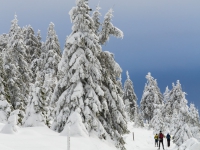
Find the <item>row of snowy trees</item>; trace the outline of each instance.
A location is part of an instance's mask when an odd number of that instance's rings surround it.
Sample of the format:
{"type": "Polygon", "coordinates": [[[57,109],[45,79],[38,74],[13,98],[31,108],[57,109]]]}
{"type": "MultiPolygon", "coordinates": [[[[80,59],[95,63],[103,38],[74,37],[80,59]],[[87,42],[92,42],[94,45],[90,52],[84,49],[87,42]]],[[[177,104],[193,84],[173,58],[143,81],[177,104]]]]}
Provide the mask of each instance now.
{"type": "Polygon", "coordinates": [[[111,35],[119,38],[123,38],[123,32],[112,24],[113,10],[111,9],[107,12],[102,23],[100,21],[100,7],[98,6],[91,16],[90,13],[92,11],[88,5],[88,0],[76,0],[76,6],[71,9],[69,13],[72,24],[72,33],[66,39],[63,53],[62,55],[58,39],[54,28],[54,24],[50,22],[45,43],[41,41],[40,30],[36,36],[31,26],[19,27],[16,14],[14,19],[11,23],[11,27],[9,33],[0,35],[0,122],[11,124],[16,128],[17,124],[24,127],[39,126],[45,125],[58,132],[62,132],[66,131],[67,126],[72,126],[77,117],[82,130],[89,135],[91,131],[95,131],[99,137],[105,139],[110,137],[114,140],[117,147],[123,150],[125,142],[122,137],[123,134],[128,133],[127,125],[127,121],[134,121],[136,127],[144,127],[143,120],[147,120],[156,131],[161,129],[166,131],[169,130],[178,134],[183,132],[178,128],[188,129],[186,123],[184,128],[175,122],[176,117],[181,116],[180,122],[187,122],[189,127],[194,127],[191,133],[193,137],[199,124],[198,112],[193,104],[188,108],[185,96],[181,89],[180,83],[173,87],[171,91],[166,91],[163,98],[155,80],[150,73],[146,76],[147,81],[140,105],[140,108],[137,104],[137,97],[134,91],[133,84],[127,71],[127,79],[122,89],[121,76],[122,70],[119,65],[114,59],[114,55],[108,51],[103,51],[102,47],[109,39],[111,35]],[[174,120],[173,126],[170,126],[174,120]],[[159,126],[153,126],[154,123],[159,126]],[[183,104],[185,105],[179,109],[183,104]]]}
{"type": "MultiPolygon", "coordinates": [[[[76,6],[71,9],[69,13],[72,24],[73,22],[72,33],[66,39],[64,50],[62,54],[56,33],[54,29],[54,24],[50,22],[45,43],[41,41],[40,30],[36,36],[32,27],[28,26],[21,28],[18,24],[17,15],[12,22],[10,30],[8,34],[0,35],[0,85],[1,89],[0,102],[0,121],[8,124],[15,128],[13,131],[17,130],[16,125],[27,127],[46,125],[57,132],[61,132],[69,125],[70,119],[74,113],[78,114],[78,120],[82,119],[82,127],[86,129],[89,134],[92,131],[96,131],[99,137],[104,139],[111,137],[115,142],[117,147],[124,149],[124,141],[121,135],[128,133],[127,124],[127,117],[123,97],[123,91],[121,81],[121,76],[122,70],[119,65],[114,59],[114,54],[107,51],[102,51],[102,45],[106,43],[111,35],[119,38],[123,38],[123,32],[112,24],[113,11],[111,8],[106,14],[103,23],[100,23],[100,7],[98,6],[91,16],[90,13],[92,11],[88,5],[88,0],[76,0],[76,6]]],[[[134,108],[131,112],[137,109],[136,103],[134,102],[134,108]]]]}
{"type": "Polygon", "coordinates": [[[151,127],[154,129],[154,133],[159,133],[160,129],[161,130],[166,133],[172,133],[170,134],[174,136],[174,142],[179,146],[188,139],[192,137],[196,138],[200,138],[200,123],[198,110],[196,109],[194,104],[190,104],[190,106],[188,106],[188,102],[186,98],[185,97],[186,93],[182,91],[181,85],[179,79],[176,84],[176,86],[173,82],[172,86],[172,90],[170,90],[166,86],[166,90],[163,95],[161,93],[159,88],[158,87],[156,79],[153,78],[149,72],[146,76],[147,82],[145,86],[142,98],[140,104],[140,106],[143,118],[149,122],[151,127]]]}

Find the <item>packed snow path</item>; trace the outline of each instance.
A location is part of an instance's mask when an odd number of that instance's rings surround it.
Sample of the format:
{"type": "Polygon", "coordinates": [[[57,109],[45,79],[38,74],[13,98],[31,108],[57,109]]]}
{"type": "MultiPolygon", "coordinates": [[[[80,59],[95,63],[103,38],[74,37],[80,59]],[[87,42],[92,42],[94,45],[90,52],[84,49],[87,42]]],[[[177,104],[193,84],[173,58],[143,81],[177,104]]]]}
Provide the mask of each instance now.
{"type": "MultiPolygon", "coordinates": [[[[124,135],[124,139],[126,143],[125,146],[127,150],[157,150],[158,148],[159,147],[155,147],[155,144],[153,132],[154,131],[142,128],[135,128],[133,127],[133,123],[129,123],[128,126],[130,133],[126,135],[124,135]],[[134,142],[133,139],[133,131],[134,133],[134,142]]],[[[165,150],[173,150],[175,146],[172,142],[172,140],[170,144],[171,144],[170,148],[167,147],[167,142],[165,138],[164,140],[164,146],[165,150]]],[[[162,145],[160,149],[161,150],[162,150],[162,145]]]]}

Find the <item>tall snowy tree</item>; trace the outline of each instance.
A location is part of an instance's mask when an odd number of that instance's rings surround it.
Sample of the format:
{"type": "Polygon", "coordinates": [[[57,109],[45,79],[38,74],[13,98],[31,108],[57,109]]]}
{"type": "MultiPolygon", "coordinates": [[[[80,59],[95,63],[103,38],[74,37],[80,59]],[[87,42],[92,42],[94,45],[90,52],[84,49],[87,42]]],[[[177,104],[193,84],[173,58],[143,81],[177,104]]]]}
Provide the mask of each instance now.
{"type": "Polygon", "coordinates": [[[96,9],[93,13],[92,18],[94,23],[95,33],[97,36],[99,33],[99,29],[101,24],[100,22],[100,18],[101,14],[100,11],[101,7],[100,9],[99,4],[96,8],[96,9]]]}
{"type": "Polygon", "coordinates": [[[150,122],[150,127],[152,127],[154,131],[154,134],[158,133],[157,134],[161,131],[164,133],[166,129],[165,130],[166,125],[164,124],[163,117],[161,111],[161,105],[160,107],[159,105],[155,108],[153,117],[151,121],[150,122]]]}
{"type": "Polygon", "coordinates": [[[106,14],[104,18],[104,22],[102,24],[102,29],[99,34],[99,43],[102,45],[106,43],[109,39],[110,35],[112,35],[118,38],[123,38],[123,36],[124,36],[122,31],[116,27],[111,23],[113,15],[113,9],[110,9],[106,14]]]}
{"type": "Polygon", "coordinates": [[[43,74],[40,72],[38,72],[37,76],[36,81],[31,87],[31,92],[29,98],[29,102],[27,106],[25,116],[23,120],[23,126],[27,127],[42,126],[46,125],[50,126],[49,119],[50,111],[48,107],[49,106],[46,100],[45,88],[43,88],[44,74],[43,74]]]}
{"type": "Polygon", "coordinates": [[[134,119],[135,111],[137,108],[137,97],[134,91],[133,84],[129,76],[128,70],[126,73],[127,77],[127,78],[124,85],[124,95],[123,100],[124,98],[125,108],[126,110],[130,120],[133,121],[134,119]]]}
{"type": "Polygon", "coordinates": [[[144,127],[144,120],[142,116],[141,112],[138,106],[137,107],[135,110],[135,111],[134,115],[135,113],[134,118],[134,126],[137,127],[144,127]]]}
{"type": "MultiPolygon", "coordinates": [[[[44,43],[41,42],[41,39],[40,30],[38,30],[37,36],[38,37],[34,36],[34,41],[35,41],[37,41],[37,45],[32,48],[29,48],[30,50],[31,59],[31,63],[30,67],[32,72],[32,83],[35,83],[37,75],[37,73],[43,70],[44,68],[44,61],[45,57],[44,56],[46,53],[44,46],[44,43]]],[[[29,38],[29,42],[31,43],[33,42],[33,41],[31,42],[31,38],[30,40],[29,38]]],[[[32,43],[30,46],[31,47],[32,43]]]]}
{"type": "Polygon", "coordinates": [[[23,42],[23,36],[22,29],[18,26],[18,22],[17,17],[15,14],[15,18],[12,22],[9,34],[8,42],[8,46],[3,55],[4,55],[3,62],[4,62],[3,67],[5,71],[6,80],[6,84],[8,89],[8,93],[7,93],[12,106],[15,110],[18,109],[22,111],[20,111],[21,115],[19,120],[21,124],[22,115],[23,117],[23,113],[25,109],[25,105],[27,104],[28,100],[29,88],[29,84],[31,80],[31,75],[32,75],[28,64],[26,60],[27,55],[26,54],[26,47],[24,43],[23,42]]]}
{"type": "Polygon", "coordinates": [[[0,97],[0,122],[2,123],[6,123],[8,118],[10,115],[11,109],[12,107],[11,106],[5,98],[4,95],[1,94],[0,97]]]}
{"type": "Polygon", "coordinates": [[[3,33],[5,34],[0,35],[0,52],[2,52],[7,46],[8,38],[8,34],[7,34],[3,33]]]}
{"type": "Polygon", "coordinates": [[[151,75],[151,73],[148,73],[146,76],[147,82],[144,89],[142,97],[140,104],[142,113],[144,117],[145,120],[151,121],[152,117],[153,119],[153,114],[156,107],[160,105],[163,105],[163,97],[157,84],[157,82],[151,75]]]}
{"type": "MultiPolygon", "coordinates": [[[[95,28],[94,23],[92,19],[89,14],[90,10],[87,0],[76,0],[76,7],[73,7],[70,12],[70,17],[73,24],[72,31],[71,35],[67,38],[63,54],[58,70],[61,75],[55,89],[54,94],[52,97],[52,102],[56,102],[55,119],[51,128],[59,132],[63,131],[65,127],[67,121],[71,113],[80,108],[80,115],[82,116],[82,120],[85,126],[88,131],[94,130],[98,132],[99,138],[106,138],[109,134],[112,139],[116,141],[116,146],[124,149],[124,142],[121,136],[122,134],[127,132],[127,128],[126,123],[123,112],[123,100],[118,96],[118,92],[115,84],[116,82],[116,77],[110,78],[111,74],[103,75],[103,69],[99,60],[100,54],[107,54],[102,52],[97,35],[95,33],[95,28]]],[[[112,72],[115,68],[116,63],[112,67],[112,72]]],[[[106,67],[104,71],[110,70],[106,67]]]]}
{"type": "Polygon", "coordinates": [[[189,108],[189,112],[190,120],[191,125],[195,126],[195,125],[199,126],[200,125],[199,114],[198,110],[197,109],[194,104],[191,103],[189,108]]]}

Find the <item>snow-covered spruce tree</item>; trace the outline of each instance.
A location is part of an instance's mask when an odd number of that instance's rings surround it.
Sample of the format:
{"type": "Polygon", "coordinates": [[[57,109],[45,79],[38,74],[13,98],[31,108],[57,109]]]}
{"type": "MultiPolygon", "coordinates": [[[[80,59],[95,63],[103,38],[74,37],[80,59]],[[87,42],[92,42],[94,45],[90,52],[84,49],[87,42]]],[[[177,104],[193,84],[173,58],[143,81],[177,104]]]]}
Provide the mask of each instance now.
{"type": "Polygon", "coordinates": [[[48,106],[48,104],[46,100],[45,88],[43,88],[44,74],[45,73],[38,72],[37,76],[36,81],[31,87],[31,92],[29,98],[29,102],[27,106],[25,116],[23,120],[23,126],[28,127],[38,126],[42,126],[46,125],[50,126],[49,120],[48,120],[50,113],[48,106]]]}
{"type": "Polygon", "coordinates": [[[19,115],[21,114],[19,109],[15,110],[13,110],[10,115],[8,119],[7,125],[6,123],[5,125],[0,132],[3,133],[9,134],[13,134],[17,132],[18,131],[18,127],[19,115]]]}
{"type": "MultiPolygon", "coordinates": [[[[182,90],[182,88],[179,80],[178,79],[176,84],[175,86],[173,82],[172,84],[172,88],[173,87],[169,94],[169,98],[170,97],[168,101],[165,104],[165,110],[169,113],[167,114],[172,115],[174,113],[175,109],[178,114],[179,114],[181,107],[181,100],[184,99],[185,99],[185,94],[182,90]]],[[[187,106],[187,101],[186,104],[187,106]]],[[[186,107],[185,105],[184,107],[186,107]]]]}
{"type": "MultiPolygon", "coordinates": [[[[76,3],[76,7],[73,7],[70,12],[70,17],[73,24],[72,31],[71,35],[67,38],[62,58],[58,68],[59,74],[62,74],[56,86],[54,93],[52,97],[52,102],[56,102],[55,115],[54,123],[51,128],[59,132],[63,131],[65,127],[67,121],[71,113],[80,108],[80,115],[82,116],[83,122],[86,128],[89,133],[93,130],[97,131],[100,138],[106,138],[110,134],[111,138],[116,141],[116,145],[122,149],[124,149],[124,142],[121,136],[123,133],[127,132],[127,128],[125,120],[123,114],[123,100],[118,97],[116,86],[115,88],[116,75],[114,79],[108,78],[107,79],[108,75],[104,77],[102,73],[103,72],[102,67],[99,61],[99,58],[102,51],[99,42],[98,38],[95,33],[95,28],[94,23],[92,19],[89,15],[90,8],[89,8],[87,0],[77,0],[76,3]],[[103,83],[104,80],[107,83],[103,83]]],[[[108,71],[107,67],[105,71],[108,71]]]]}
{"type": "MultiPolygon", "coordinates": [[[[58,38],[54,29],[54,24],[51,22],[49,25],[47,36],[47,38],[45,44],[46,53],[44,63],[44,72],[45,76],[43,86],[44,90],[45,88],[46,101],[52,113],[53,109],[54,106],[55,108],[55,104],[50,107],[50,101],[56,85],[58,78],[58,63],[60,62],[61,58],[61,54],[60,45],[58,41],[58,38]]],[[[49,116],[48,120],[53,120],[52,116],[49,116]]]]}
{"type": "Polygon", "coordinates": [[[113,15],[113,11],[111,8],[106,14],[104,18],[104,22],[102,24],[102,29],[99,34],[99,43],[102,45],[106,43],[109,39],[110,35],[112,35],[118,38],[123,38],[123,32],[119,29],[116,27],[111,23],[113,15]]]}
{"type": "Polygon", "coordinates": [[[163,120],[163,117],[161,112],[162,104],[160,107],[159,105],[155,108],[153,117],[150,122],[150,127],[153,128],[154,132],[154,134],[158,133],[157,134],[161,131],[164,133],[166,130],[165,126],[166,128],[166,126],[163,120]]]}
{"type": "Polygon", "coordinates": [[[144,127],[144,123],[142,115],[140,110],[138,106],[138,104],[136,110],[135,108],[135,112],[134,115],[135,113],[134,118],[134,127],[144,127]]]}
{"type": "Polygon", "coordinates": [[[11,104],[10,106],[10,102],[7,95],[8,91],[7,86],[5,80],[6,77],[5,74],[3,67],[3,58],[2,53],[4,52],[0,52],[0,122],[5,123],[6,123],[12,109],[11,104]]]}
{"type": "Polygon", "coordinates": [[[101,14],[100,11],[101,7],[100,9],[99,4],[96,8],[96,9],[93,13],[92,18],[94,22],[95,34],[98,35],[99,33],[99,29],[101,24],[100,22],[100,18],[101,14]]]}
{"type": "Polygon", "coordinates": [[[21,123],[22,117],[24,115],[23,113],[25,109],[25,105],[27,104],[28,100],[29,88],[29,84],[31,80],[31,72],[29,68],[29,66],[26,60],[26,47],[24,43],[23,42],[23,38],[22,29],[18,26],[18,22],[17,17],[15,14],[15,18],[12,22],[9,34],[8,43],[7,49],[5,50],[3,56],[4,54],[3,62],[4,62],[3,66],[5,73],[6,78],[5,80],[8,91],[7,96],[8,94],[8,98],[11,103],[12,107],[16,110],[17,109],[19,109],[21,114],[20,113],[19,123],[21,123]]]}
{"type": "Polygon", "coordinates": [[[199,126],[200,125],[199,120],[200,122],[199,117],[199,113],[194,104],[191,103],[189,109],[190,123],[191,125],[196,126],[196,125],[199,126]]]}
{"type": "Polygon", "coordinates": [[[32,83],[35,83],[37,75],[38,72],[43,71],[44,67],[44,61],[46,53],[46,52],[45,48],[44,43],[41,42],[41,39],[40,30],[38,30],[37,37],[37,45],[38,43],[37,47],[35,47],[34,51],[31,51],[31,63],[30,67],[32,72],[32,83]]]}
{"type": "Polygon", "coordinates": [[[153,114],[156,107],[163,104],[163,97],[157,84],[156,78],[155,80],[151,75],[151,73],[148,73],[146,76],[147,82],[144,89],[142,97],[140,104],[141,109],[144,119],[148,121],[149,123],[153,117],[153,114]]]}
{"type": "MultiPolygon", "coordinates": [[[[173,131],[174,129],[174,142],[179,146],[187,140],[192,137],[193,137],[191,130],[189,126],[189,119],[190,119],[188,110],[187,101],[185,97],[186,92],[181,92],[181,86],[179,81],[177,81],[177,85],[176,85],[178,93],[175,94],[181,99],[178,99],[178,101],[175,101],[175,106],[178,108],[173,109],[173,112],[178,112],[178,119],[176,121],[177,127],[171,130],[173,131]]],[[[174,126],[173,124],[172,126],[174,126]]]]}
{"type": "Polygon", "coordinates": [[[3,33],[5,34],[0,35],[0,52],[2,52],[5,48],[6,50],[8,39],[8,34],[3,33]]]}
{"type": "Polygon", "coordinates": [[[179,113],[178,118],[180,119],[176,120],[178,122],[178,126],[175,133],[174,134],[174,138],[173,140],[175,144],[179,146],[189,139],[193,137],[191,130],[187,123],[186,123],[184,118],[186,117],[181,113],[179,113]]]}
{"type": "Polygon", "coordinates": [[[124,95],[123,99],[125,104],[125,109],[128,115],[128,118],[132,121],[134,121],[134,117],[137,105],[137,97],[134,91],[133,84],[129,76],[128,70],[126,73],[127,77],[127,78],[124,85],[124,95]]]}
{"type": "Polygon", "coordinates": [[[11,106],[5,98],[3,94],[1,94],[0,97],[0,122],[2,123],[6,123],[10,114],[12,106],[11,108],[11,106]]]}
{"type": "Polygon", "coordinates": [[[115,62],[113,54],[107,51],[101,52],[99,58],[102,68],[102,73],[103,77],[102,78],[102,88],[104,91],[105,97],[107,102],[106,106],[104,103],[103,106],[103,107],[105,107],[104,115],[108,110],[111,116],[106,117],[106,121],[108,122],[112,120],[112,126],[108,125],[106,130],[108,130],[110,134],[111,133],[110,128],[113,126],[119,130],[120,129],[121,134],[125,133],[126,131],[126,124],[125,120],[127,119],[126,116],[127,116],[124,109],[125,109],[125,106],[123,102],[123,98],[121,97],[122,89],[118,81],[120,81],[121,75],[122,70],[118,63],[115,62]],[[119,126],[119,122],[121,122],[121,126],[119,126]],[[108,105],[108,109],[107,108],[108,105]]]}

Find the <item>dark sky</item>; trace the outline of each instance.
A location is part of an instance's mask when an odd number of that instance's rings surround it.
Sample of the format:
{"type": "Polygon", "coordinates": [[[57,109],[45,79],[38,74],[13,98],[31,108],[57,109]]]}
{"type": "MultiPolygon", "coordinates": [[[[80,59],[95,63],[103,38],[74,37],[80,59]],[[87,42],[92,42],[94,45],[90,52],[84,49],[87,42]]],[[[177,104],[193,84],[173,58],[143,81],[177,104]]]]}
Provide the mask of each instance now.
{"type": "MultiPolygon", "coordinates": [[[[123,77],[123,83],[126,78],[126,71],[127,69],[134,84],[134,88],[140,102],[146,80],[145,75],[149,72],[151,72],[153,77],[157,79],[158,85],[163,93],[167,85],[171,90],[171,84],[177,80],[180,80],[183,90],[188,94],[186,97],[189,102],[193,102],[199,109],[200,107],[200,52],[200,0],[115,0],[101,0],[100,3],[102,15],[102,20],[104,15],[110,8],[114,8],[114,13],[113,24],[119,28],[124,32],[124,39],[120,39],[110,38],[110,41],[102,49],[114,52],[116,61],[119,63],[123,70],[122,79],[123,77]]],[[[20,26],[31,25],[36,32],[39,28],[41,30],[43,41],[45,41],[48,26],[50,22],[53,22],[60,41],[61,48],[63,48],[66,36],[71,33],[71,25],[68,13],[71,8],[75,5],[75,0],[0,0],[1,3],[0,8],[0,34],[4,33],[8,33],[10,27],[10,23],[13,18],[15,13],[17,14],[20,26]]],[[[89,0],[91,8],[94,9],[99,2],[99,0],[89,0]]]]}

